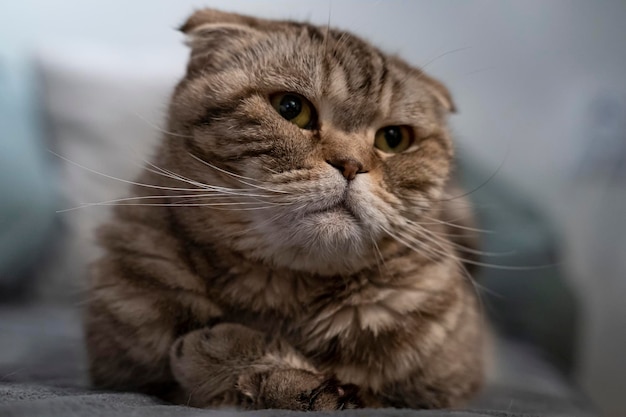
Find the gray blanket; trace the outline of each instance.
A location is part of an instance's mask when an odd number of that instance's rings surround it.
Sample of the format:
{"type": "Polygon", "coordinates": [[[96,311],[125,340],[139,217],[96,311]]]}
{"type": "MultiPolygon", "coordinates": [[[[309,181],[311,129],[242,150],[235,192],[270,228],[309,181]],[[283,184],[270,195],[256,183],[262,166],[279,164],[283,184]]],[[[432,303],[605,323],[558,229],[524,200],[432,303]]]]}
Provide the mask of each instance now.
{"type": "MultiPolygon", "coordinates": [[[[90,389],[87,378],[79,309],[33,306],[0,309],[0,417],[23,416],[27,417],[52,416],[64,417],[83,416],[95,417],[122,416],[148,417],[171,416],[189,417],[194,416],[216,417],[235,416],[284,416],[298,414],[290,411],[269,410],[245,412],[230,410],[205,410],[167,404],[158,399],[141,394],[105,392],[90,389]]],[[[465,410],[404,410],[394,409],[372,410],[348,410],[335,413],[306,413],[311,417],[341,413],[341,417],[366,416],[473,417],[478,416],[521,417],[541,416],[552,417],[591,417],[596,415],[588,406],[585,399],[531,349],[509,342],[499,341],[496,348],[493,380],[471,407],[465,410]]]]}

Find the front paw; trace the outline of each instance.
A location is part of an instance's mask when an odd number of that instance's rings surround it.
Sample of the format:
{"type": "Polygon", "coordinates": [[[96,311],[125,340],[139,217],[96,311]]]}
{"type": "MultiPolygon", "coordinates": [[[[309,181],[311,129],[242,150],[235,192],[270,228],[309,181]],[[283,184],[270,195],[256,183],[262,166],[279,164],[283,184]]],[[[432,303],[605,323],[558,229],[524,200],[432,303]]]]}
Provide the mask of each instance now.
{"type": "Polygon", "coordinates": [[[198,407],[212,406],[225,401],[229,405],[236,405],[236,400],[231,398],[237,394],[233,388],[237,381],[237,374],[236,370],[256,361],[264,354],[265,348],[264,334],[236,324],[224,323],[213,327],[196,330],[178,338],[170,349],[170,369],[175,379],[186,394],[185,402],[198,407]]]}
{"type": "Polygon", "coordinates": [[[259,409],[263,408],[307,411],[320,410],[337,410],[353,408],[359,408],[361,404],[358,398],[358,388],[353,385],[342,385],[334,378],[327,379],[322,375],[299,369],[279,369],[272,371],[248,374],[240,377],[238,383],[238,389],[249,401],[249,408],[259,409]]]}
{"type": "Polygon", "coordinates": [[[334,377],[326,380],[318,387],[313,391],[309,397],[309,410],[337,410],[361,408],[362,404],[358,396],[358,386],[351,384],[340,385],[334,377]]]}
{"type": "Polygon", "coordinates": [[[175,342],[170,351],[170,358],[173,364],[179,362],[185,358],[194,358],[195,362],[204,364],[227,365],[231,364],[238,365],[255,362],[265,354],[265,338],[262,333],[238,324],[222,323],[209,328],[204,328],[193,331],[181,337],[175,342]]]}

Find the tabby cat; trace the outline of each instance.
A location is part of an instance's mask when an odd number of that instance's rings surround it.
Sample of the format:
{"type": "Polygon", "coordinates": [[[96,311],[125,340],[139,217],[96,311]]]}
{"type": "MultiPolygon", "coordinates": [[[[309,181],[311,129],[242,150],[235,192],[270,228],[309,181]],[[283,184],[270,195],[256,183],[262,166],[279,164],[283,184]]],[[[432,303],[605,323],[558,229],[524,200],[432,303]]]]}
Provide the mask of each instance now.
{"type": "Polygon", "coordinates": [[[146,392],[174,402],[200,407],[281,408],[297,410],[328,410],[362,407],[436,408],[462,406],[479,388],[483,378],[482,350],[485,328],[473,285],[461,260],[471,238],[453,213],[449,179],[454,151],[445,120],[454,107],[446,87],[419,70],[346,32],[292,21],[273,21],[206,9],[195,12],[182,27],[192,51],[186,74],[175,89],[170,103],[167,131],[156,154],[136,182],[131,197],[120,202],[111,221],[100,229],[98,238],[106,253],[94,266],[85,323],[92,381],[99,388],[146,392]]]}

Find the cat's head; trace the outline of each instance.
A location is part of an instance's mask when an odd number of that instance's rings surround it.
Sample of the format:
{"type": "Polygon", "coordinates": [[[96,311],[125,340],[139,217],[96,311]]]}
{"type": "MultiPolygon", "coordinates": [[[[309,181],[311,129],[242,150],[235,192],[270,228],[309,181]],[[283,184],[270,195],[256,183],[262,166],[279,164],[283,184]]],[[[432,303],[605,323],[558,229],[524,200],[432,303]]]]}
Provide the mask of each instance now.
{"type": "Polygon", "coordinates": [[[450,171],[452,145],[446,127],[446,115],[455,109],[445,86],[397,58],[389,56],[349,33],[302,23],[264,20],[206,9],[197,12],[182,26],[192,50],[186,75],[175,90],[170,107],[169,130],[175,134],[166,138],[164,162],[169,169],[188,179],[210,186],[206,192],[217,195],[203,200],[207,205],[181,208],[183,223],[201,239],[215,240],[250,257],[272,265],[323,274],[350,273],[376,263],[377,252],[391,233],[401,238],[411,223],[422,218],[441,196],[450,171]]]}

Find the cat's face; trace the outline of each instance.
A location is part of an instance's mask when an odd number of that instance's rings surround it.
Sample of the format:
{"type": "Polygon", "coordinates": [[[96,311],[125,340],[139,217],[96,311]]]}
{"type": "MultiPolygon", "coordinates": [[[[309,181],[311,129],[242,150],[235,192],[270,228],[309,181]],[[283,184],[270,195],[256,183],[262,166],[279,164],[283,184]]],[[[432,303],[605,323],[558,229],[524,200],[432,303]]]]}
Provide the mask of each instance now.
{"type": "Polygon", "coordinates": [[[168,166],[187,178],[221,188],[224,193],[210,201],[229,203],[218,210],[213,206],[184,208],[188,226],[250,256],[276,266],[324,274],[351,273],[376,262],[376,254],[390,233],[401,237],[409,221],[419,220],[440,196],[449,172],[452,148],[445,125],[446,113],[453,108],[447,92],[440,84],[396,58],[390,57],[350,34],[302,24],[266,21],[212,11],[202,11],[193,16],[182,29],[189,35],[192,52],[187,76],[181,81],[172,99],[169,129],[178,135],[167,138],[168,166]]]}

